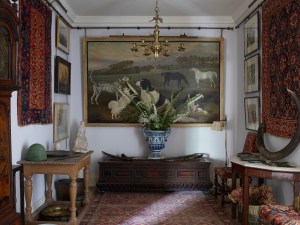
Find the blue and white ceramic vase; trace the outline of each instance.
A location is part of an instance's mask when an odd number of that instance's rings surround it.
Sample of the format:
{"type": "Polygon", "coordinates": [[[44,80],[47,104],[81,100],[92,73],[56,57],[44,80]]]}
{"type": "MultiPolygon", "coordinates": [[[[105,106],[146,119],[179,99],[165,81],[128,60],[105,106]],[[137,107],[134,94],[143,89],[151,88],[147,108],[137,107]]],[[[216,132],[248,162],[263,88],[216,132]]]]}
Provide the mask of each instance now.
{"type": "Polygon", "coordinates": [[[171,128],[166,131],[162,131],[150,130],[146,128],[143,128],[143,133],[146,139],[146,141],[151,152],[148,156],[148,158],[154,159],[158,159],[166,157],[162,154],[161,155],[161,150],[165,148],[165,143],[171,132],[171,128]]]}

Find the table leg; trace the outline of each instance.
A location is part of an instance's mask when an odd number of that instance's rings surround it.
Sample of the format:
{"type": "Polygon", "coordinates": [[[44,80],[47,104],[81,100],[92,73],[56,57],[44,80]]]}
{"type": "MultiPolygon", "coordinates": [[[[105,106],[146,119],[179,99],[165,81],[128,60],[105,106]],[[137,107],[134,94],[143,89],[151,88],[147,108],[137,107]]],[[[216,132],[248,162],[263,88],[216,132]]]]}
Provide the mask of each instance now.
{"type": "Polygon", "coordinates": [[[294,198],[297,197],[298,194],[299,196],[300,192],[300,182],[298,181],[294,181],[293,185],[294,187],[294,197],[293,195],[294,198]]]}
{"type": "Polygon", "coordinates": [[[32,181],[31,176],[26,176],[25,179],[25,199],[26,203],[25,214],[25,220],[30,221],[32,220],[32,209],[31,205],[32,193],[32,181]]]}
{"type": "Polygon", "coordinates": [[[89,188],[90,172],[90,167],[88,164],[84,169],[84,179],[85,185],[84,183],[85,188],[84,193],[84,199],[83,204],[86,205],[84,204],[89,204],[89,188]]]}
{"type": "Polygon", "coordinates": [[[46,199],[45,202],[47,203],[51,203],[53,201],[52,194],[52,181],[53,175],[51,174],[47,174],[45,175],[46,179],[47,189],[46,195],[46,199]]]}
{"type": "Polygon", "coordinates": [[[70,210],[71,214],[70,219],[71,224],[75,224],[77,223],[76,210],[76,201],[77,187],[77,183],[76,178],[78,177],[70,177],[71,182],[70,182],[69,186],[70,200],[71,205],[70,210]]]}
{"type": "Polygon", "coordinates": [[[247,225],[248,223],[248,219],[249,203],[249,177],[245,175],[243,175],[243,198],[242,211],[243,215],[242,216],[243,220],[243,225],[247,225]]]}
{"type": "MultiPolygon", "coordinates": [[[[232,189],[233,191],[236,187],[236,173],[232,167],[232,189]]],[[[233,203],[232,201],[232,219],[236,219],[236,203],[233,203]]]]}
{"type": "Polygon", "coordinates": [[[24,216],[24,178],[23,165],[22,168],[21,168],[19,176],[21,177],[19,177],[20,179],[20,206],[21,213],[22,223],[20,224],[24,225],[25,224],[24,219],[25,219],[24,216]]]}

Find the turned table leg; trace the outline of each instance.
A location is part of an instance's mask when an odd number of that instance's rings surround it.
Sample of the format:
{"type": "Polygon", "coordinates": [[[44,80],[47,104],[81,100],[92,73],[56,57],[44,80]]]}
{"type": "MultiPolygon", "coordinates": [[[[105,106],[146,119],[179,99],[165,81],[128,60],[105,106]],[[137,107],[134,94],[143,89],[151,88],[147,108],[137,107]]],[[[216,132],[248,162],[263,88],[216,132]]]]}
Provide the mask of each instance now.
{"type": "Polygon", "coordinates": [[[53,201],[52,194],[52,181],[53,175],[51,174],[47,174],[45,175],[46,179],[47,189],[46,195],[46,199],[45,202],[47,203],[51,203],[53,201]]]}
{"type": "Polygon", "coordinates": [[[31,205],[32,193],[32,181],[31,176],[25,176],[25,199],[26,203],[25,214],[25,220],[30,221],[32,220],[32,209],[31,205]]]}
{"type": "Polygon", "coordinates": [[[77,187],[77,183],[76,178],[78,177],[70,177],[71,181],[69,185],[70,201],[71,204],[70,211],[71,212],[70,221],[72,224],[76,224],[77,220],[76,213],[76,201],[77,187]]]}

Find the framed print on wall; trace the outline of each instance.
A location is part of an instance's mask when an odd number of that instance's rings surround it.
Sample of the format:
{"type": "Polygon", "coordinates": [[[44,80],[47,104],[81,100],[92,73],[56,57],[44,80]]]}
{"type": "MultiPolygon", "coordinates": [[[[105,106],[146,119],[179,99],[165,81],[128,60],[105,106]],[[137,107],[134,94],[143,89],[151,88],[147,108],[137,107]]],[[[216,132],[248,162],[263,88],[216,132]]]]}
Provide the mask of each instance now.
{"type": "Polygon", "coordinates": [[[255,92],[259,91],[260,77],[260,67],[259,54],[257,54],[249,58],[244,61],[244,92],[247,93],[255,92]]]}
{"type": "Polygon", "coordinates": [[[70,29],[67,23],[61,17],[57,16],[56,25],[56,47],[63,51],[64,52],[68,54],[69,54],[69,50],[70,34],[70,29]]]}
{"type": "Polygon", "coordinates": [[[137,43],[144,39],[146,43],[154,40],[150,36],[141,36],[137,37],[131,36],[127,37],[114,37],[92,38],[87,37],[83,39],[83,75],[84,121],[87,126],[137,126],[137,120],[132,120],[132,116],[134,112],[130,113],[131,105],[121,105],[126,108],[117,117],[113,115],[113,109],[109,107],[109,102],[114,103],[119,100],[120,94],[114,87],[115,84],[120,84],[124,75],[137,91],[140,96],[141,90],[135,83],[143,79],[147,79],[155,89],[156,93],[170,100],[172,95],[184,87],[184,93],[176,103],[179,105],[189,98],[194,96],[199,93],[205,96],[194,103],[192,113],[172,126],[210,126],[212,122],[224,118],[224,90],[223,86],[224,72],[224,42],[223,38],[206,38],[168,37],[169,48],[169,57],[160,56],[155,63],[153,55],[147,57],[142,54],[130,51],[133,42],[137,43]],[[178,48],[181,44],[185,46],[185,51],[179,53],[178,48]]]}
{"type": "Polygon", "coordinates": [[[250,97],[244,99],[245,111],[245,125],[247,130],[253,130],[257,131],[259,126],[260,120],[260,102],[259,97],[250,97]]]}
{"type": "Polygon", "coordinates": [[[54,124],[53,128],[54,130],[53,141],[54,143],[68,138],[69,136],[69,104],[65,103],[54,103],[54,124]]]}
{"type": "Polygon", "coordinates": [[[68,95],[72,92],[70,91],[71,77],[71,63],[58,56],[56,56],[55,61],[55,78],[54,83],[55,81],[54,88],[55,93],[68,94],[68,95]]]}
{"type": "Polygon", "coordinates": [[[259,39],[260,41],[259,34],[259,12],[256,12],[244,25],[244,52],[245,56],[246,56],[251,53],[258,49],[259,49],[259,39]]]}

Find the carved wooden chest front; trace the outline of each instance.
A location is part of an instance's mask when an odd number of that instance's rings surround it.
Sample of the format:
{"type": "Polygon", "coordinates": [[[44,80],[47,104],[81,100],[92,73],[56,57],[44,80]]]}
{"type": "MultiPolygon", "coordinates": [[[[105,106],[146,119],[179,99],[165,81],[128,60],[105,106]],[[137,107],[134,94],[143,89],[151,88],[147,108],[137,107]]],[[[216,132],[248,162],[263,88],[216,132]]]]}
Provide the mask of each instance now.
{"type": "Polygon", "coordinates": [[[192,160],[175,161],[145,160],[139,160],[127,161],[107,159],[99,162],[99,178],[97,184],[98,192],[111,191],[133,191],[137,190],[142,191],[147,191],[151,190],[160,191],[196,190],[208,191],[212,187],[212,183],[210,179],[210,171],[209,173],[210,162],[204,158],[192,160]]]}

